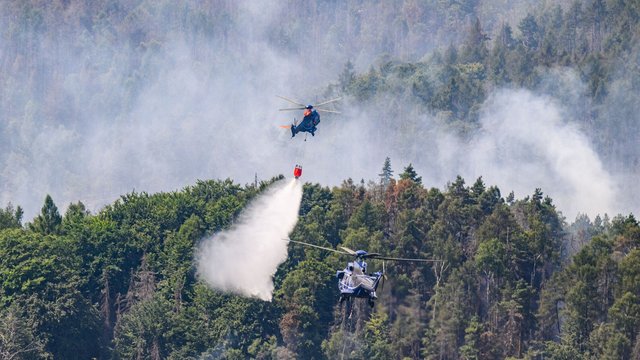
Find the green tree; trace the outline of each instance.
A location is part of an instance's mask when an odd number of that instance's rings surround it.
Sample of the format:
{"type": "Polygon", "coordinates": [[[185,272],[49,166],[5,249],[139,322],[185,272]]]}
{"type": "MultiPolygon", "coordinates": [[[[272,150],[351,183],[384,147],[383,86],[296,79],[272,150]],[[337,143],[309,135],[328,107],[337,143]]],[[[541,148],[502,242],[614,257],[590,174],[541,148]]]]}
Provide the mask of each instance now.
{"type": "Polygon", "coordinates": [[[18,229],[0,232],[0,282],[2,286],[0,303],[5,304],[17,303],[30,316],[29,320],[36,330],[45,345],[45,350],[57,358],[71,358],[76,357],[89,358],[97,356],[101,347],[98,328],[99,314],[90,302],[82,295],[86,280],[80,276],[81,258],[77,254],[76,242],[54,235],[48,235],[44,238],[42,234],[18,229]]]}
{"type": "Polygon", "coordinates": [[[495,286],[496,278],[501,278],[506,267],[505,262],[506,253],[504,244],[496,239],[491,239],[481,243],[478,248],[475,259],[478,268],[484,275],[486,286],[485,296],[486,306],[490,306],[492,301],[491,296],[493,287],[495,286]]]}
{"type": "Polygon", "coordinates": [[[470,321],[466,329],[465,327],[464,345],[460,347],[460,358],[466,360],[478,360],[480,355],[479,349],[480,343],[480,338],[482,331],[482,325],[479,321],[478,316],[473,316],[470,321]]]}
{"type": "Polygon", "coordinates": [[[630,358],[630,351],[631,345],[630,341],[623,333],[619,331],[611,324],[605,323],[597,324],[590,335],[588,346],[592,357],[605,360],[626,359],[630,358]]]}
{"type": "Polygon", "coordinates": [[[615,268],[610,260],[611,248],[611,243],[601,238],[594,238],[590,244],[579,252],[574,258],[573,263],[568,269],[572,276],[566,298],[566,335],[570,336],[574,345],[578,350],[583,351],[587,350],[589,335],[597,324],[606,318],[607,310],[612,304],[613,298],[613,280],[617,277],[615,268]]]}
{"type": "Polygon", "coordinates": [[[8,204],[5,209],[0,208],[0,230],[4,229],[15,228],[20,228],[23,214],[23,209],[19,206],[14,209],[12,204],[8,204]]]}
{"type": "Polygon", "coordinates": [[[0,358],[5,359],[40,359],[41,355],[45,354],[43,341],[37,337],[32,323],[25,317],[23,309],[16,304],[0,310],[0,358]]]}
{"type": "Polygon", "coordinates": [[[84,221],[90,214],[90,213],[82,202],[79,202],[75,204],[70,204],[61,223],[61,227],[62,233],[66,233],[73,230],[70,228],[77,227],[81,227],[84,221]]]}
{"type": "Polygon", "coordinates": [[[59,230],[62,220],[62,218],[58,211],[57,207],[54,203],[50,195],[45,196],[45,202],[43,208],[42,206],[41,214],[36,217],[33,222],[29,224],[29,228],[31,231],[38,232],[44,235],[57,234],[59,230]]]}
{"type": "Polygon", "coordinates": [[[380,360],[392,358],[392,344],[389,337],[390,335],[389,330],[388,317],[386,313],[381,311],[372,312],[370,319],[365,323],[364,338],[365,345],[364,348],[364,354],[367,359],[378,359],[380,360]]]}
{"type": "Polygon", "coordinates": [[[280,320],[280,330],[284,342],[289,350],[300,355],[304,354],[305,357],[318,359],[324,357],[321,347],[322,341],[326,335],[335,298],[332,295],[333,281],[325,276],[333,270],[325,263],[314,260],[304,260],[294,270],[288,273],[281,286],[275,295],[278,302],[283,307],[284,312],[280,320]]]}
{"type": "Polygon", "coordinates": [[[621,276],[621,292],[624,293],[628,292],[634,294],[640,294],[640,245],[636,245],[636,247],[632,250],[627,255],[620,263],[619,267],[621,276]]]}
{"type": "Polygon", "coordinates": [[[114,343],[115,343],[115,352],[119,358],[127,359],[136,358],[160,359],[166,357],[168,353],[166,337],[172,327],[171,304],[167,301],[158,296],[148,300],[137,303],[132,308],[119,322],[116,328],[114,343]]]}
{"type": "Polygon", "coordinates": [[[404,172],[400,175],[400,179],[403,180],[410,180],[417,184],[422,184],[422,177],[418,176],[417,172],[413,168],[412,164],[409,164],[405,169],[404,167],[404,172]]]}
{"type": "Polygon", "coordinates": [[[378,175],[380,178],[380,184],[384,186],[384,187],[388,186],[388,185],[393,177],[393,171],[391,168],[390,158],[386,157],[383,165],[382,172],[378,175]]]}
{"type": "Polygon", "coordinates": [[[628,339],[635,339],[638,333],[638,329],[640,328],[640,301],[639,296],[629,292],[625,292],[622,296],[618,298],[615,302],[609,309],[609,316],[616,329],[622,333],[628,339]]]}

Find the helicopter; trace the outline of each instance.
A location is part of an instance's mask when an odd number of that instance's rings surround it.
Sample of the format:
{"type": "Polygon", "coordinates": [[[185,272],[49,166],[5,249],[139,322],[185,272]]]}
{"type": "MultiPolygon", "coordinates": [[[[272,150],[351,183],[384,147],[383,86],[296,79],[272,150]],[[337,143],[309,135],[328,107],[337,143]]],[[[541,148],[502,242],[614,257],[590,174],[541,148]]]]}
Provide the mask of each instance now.
{"type": "Polygon", "coordinates": [[[303,118],[300,124],[296,124],[295,118],[293,125],[282,125],[279,127],[291,129],[292,137],[295,137],[296,134],[300,132],[307,132],[314,136],[317,129],[317,126],[320,122],[320,114],[317,112],[341,113],[337,111],[319,108],[319,106],[325,105],[337,101],[341,99],[341,97],[319,103],[315,106],[310,104],[306,105],[291,99],[282,96],[276,95],[277,97],[289,102],[298,106],[299,107],[287,108],[282,108],[278,111],[289,111],[304,110],[303,114],[303,118]]]}
{"type": "Polygon", "coordinates": [[[340,292],[340,304],[353,298],[365,298],[370,306],[374,307],[377,296],[376,291],[381,282],[386,278],[385,271],[384,261],[426,262],[437,262],[442,260],[428,259],[422,259],[402,258],[383,256],[378,253],[370,253],[364,250],[359,250],[355,251],[346,247],[340,246],[340,250],[330,248],[295,240],[287,239],[282,239],[290,242],[320,249],[348,256],[353,257],[352,261],[348,262],[345,268],[336,272],[336,276],[338,280],[338,288],[340,292]],[[376,259],[383,260],[383,266],[382,271],[378,271],[374,273],[366,274],[367,264],[365,259],[376,259]]]}

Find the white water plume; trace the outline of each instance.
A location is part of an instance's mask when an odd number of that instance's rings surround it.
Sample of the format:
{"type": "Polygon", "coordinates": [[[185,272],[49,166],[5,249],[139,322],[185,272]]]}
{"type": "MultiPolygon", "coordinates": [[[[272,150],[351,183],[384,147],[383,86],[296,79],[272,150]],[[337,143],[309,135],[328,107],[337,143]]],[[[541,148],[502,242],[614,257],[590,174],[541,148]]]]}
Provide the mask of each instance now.
{"type": "Polygon", "coordinates": [[[256,297],[270,302],[274,288],[272,277],[275,273],[279,264],[285,260],[287,255],[287,242],[283,241],[293,229],[297,222],[302,195],[302,183],[296,180],[289,181],[281,181],[274,184],[268,190],[253,201],[243,212],[235,224],[229,229],[216,234],[202,242],[196,257],[198,273],[208,284],[217,289],[251,297],[256,297]]]}

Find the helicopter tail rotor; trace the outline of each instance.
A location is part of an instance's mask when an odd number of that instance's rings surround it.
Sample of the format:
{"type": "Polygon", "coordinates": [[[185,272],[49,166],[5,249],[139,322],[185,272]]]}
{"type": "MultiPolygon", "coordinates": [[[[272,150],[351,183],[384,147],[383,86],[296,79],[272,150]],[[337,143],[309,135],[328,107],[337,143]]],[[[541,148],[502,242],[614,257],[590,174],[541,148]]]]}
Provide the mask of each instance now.
{"type": "Polygon", "coordinates": [[[387,277],[385,269],[385,262],[383,259],[382,264],[383,271],[382,269],[381,289],[381,293],[382,293],[384,289],[384,285],[386,281],[387,277]]]}

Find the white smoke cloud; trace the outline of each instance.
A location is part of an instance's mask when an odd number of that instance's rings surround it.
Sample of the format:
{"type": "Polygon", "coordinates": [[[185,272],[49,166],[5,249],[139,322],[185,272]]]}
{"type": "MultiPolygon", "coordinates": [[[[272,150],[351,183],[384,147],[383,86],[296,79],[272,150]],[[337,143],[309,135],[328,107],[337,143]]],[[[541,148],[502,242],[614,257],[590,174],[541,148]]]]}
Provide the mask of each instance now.
{"type": "Polygon", "coordinates": [[[469,172],[477,176],[483,175],[486,183],[499,185],[503,190],[512,189],[520,196],[531,194],[533,189],[539,187],[554,199],[560,210],[567,215],[575,217],[578,212],[586,213],[594,216],[599,213],[610,212],[615,210],[616,184],[612,176],[604,170],[603,165],[586,136],[573,124],[564,119],[561,112],[561,106],[548,97],[535,95],[527,90],[503,90],[497,92],[486,101],[481,123],[481,134],[466,148],[468,156],[464,157],[469,172]]]}
{"type": "MultiPolygon", "coordinates": [[[[440,188],[460,174],[469,182],[482,175],[487,185],[499,185],[504,194],[514,190],[518,196],[530,194],[540,186],[570,219],[577,211],[595,213],[637,210],[637,199],[631,207],[617,196],[618,182],[628,195],[637,193],[637,161],[628,172],[626,159],[620,166],[625,179],[610,175],[611,160],[605,169],[588,140],[572,121],[589,111],[586,87],[575,73],[561,69],[551,73],[536,92],[498,91],[486,101],[480,124],[481,132],[463,140],[438,116],[418,112],[409,90],[379,95],[365,107],[344,100],[340,105],[341,115],[324,114],[316,136],[290,138],[289,133],[276,126],[289,123],[301,113],[280,113],[276,109],[290,105],[274,96],[280,94],[311,104],[324,100],[322,93],[328,83],[334,80],[347,55],[311,41],[312,49],[285,46],[298,33],[282,33],[279,16],[287,10],[284,1],[234,1],[221,8],[211,7],[234,21],[216,23],[212,38],[193,31],[170,15],[165,18],[142,12],[129,25],[150,31],[141,48],[117,37],[82,38],[79,31],[48,31],[45,38],[31,35],[43,66],[54,68],[43,102],[31,103],[33,86],[16,74],[16,79],[4,79],[11,108],[0,112],[0,173],[0,207],[9,202],[24,207],[26,222],[36,215],[48,193],[63,211],[68,203],[82,200],[93,212],[131,190],[151,192],[175,190],[194,183],[197,179],[230,178],[239,183],[252,182],[256,173],[262,179],[291,172],[294,164],[301,163],[306,171],[303,180],[338,186],[345,178],[375,180],[386,156],[390,157],[397,176],[411,162],[427,186],[440,188]],[[554,101],[541,94],[553,94],[554,101]],[[157,28],[178,29],[165,32],[157,28]]],[[[631,132],[639,112],[618,96],[631,90],[612,88],[610,109],[627,121],[631,132]]],[[[11,42],[0,43],[0,53],[12,54],[11,42]]],[[[628,144],[628,159],[636,153],[635,144],[628,144]]],[[[304,39],[294,38],[292,44],[308,44],[304,39]]],[[[360,72],[370,64],[360,64],[360,72]]]]}
{"type": "Polygon", "coordinates": [[[580,212],[592,216],[620,211],[618,184],[615,177],[607,171],[587,136],[571,119],[573,109],[549,97],[526,90],[503,89],[494,91],[483,105],[478,130],[463,139],[429,114],[410,114],[390,120],[382,120],[386,110],[382,107],[367,109],[356,107],[349,109],[340,118],[323,122],[316,137],[308,140],[306,149],[321,149],[304,153],[305,180],[334,184],[340,179],[351,177],[357,180],[374,178],[380,171],[385,157],[390,156],[396,176],[411,162],[426,186],[441,187],[459,174],[470,184],[481,175],[486,185],[497,185],[505,195],[512,190],[518,198],[533,194],[537,187],[551,197],[559,210],[571,221],[580,212]]]}
{"type": "Polygon", "coordinates": [[[293,180],[288,182],[280,181],[272,185],[268,191],[257,198],[247,207],[239,217],[237,222],[228,230],[223,231],[203,241],[196,256],[198,273],[207,283],[217,289],[270,301],[274,287],[272,280],[279,264],[285,260],[287,255],[287,242],[283,241],[294,228],[298,220],[298,213],[302,197],[302,186],[300,181],[293,180]]]}

